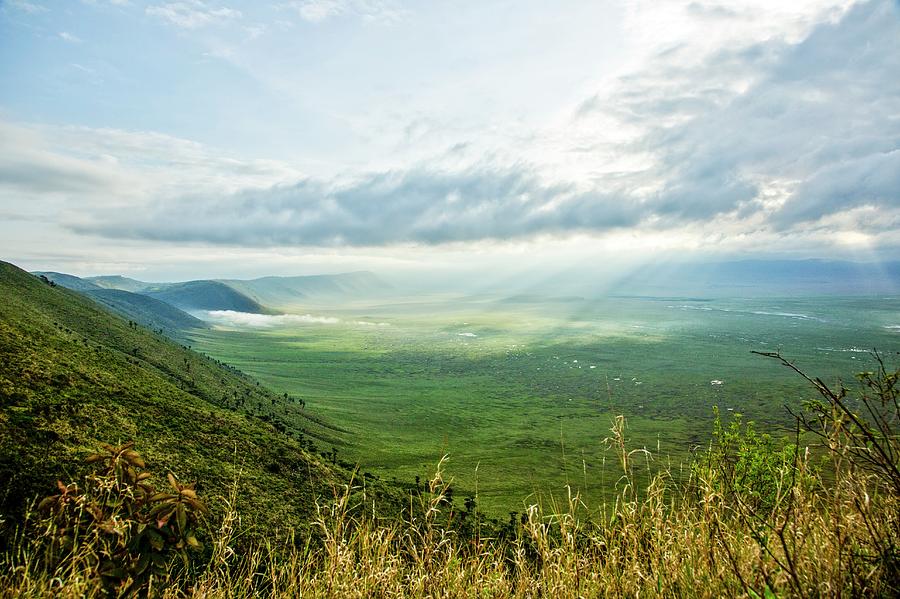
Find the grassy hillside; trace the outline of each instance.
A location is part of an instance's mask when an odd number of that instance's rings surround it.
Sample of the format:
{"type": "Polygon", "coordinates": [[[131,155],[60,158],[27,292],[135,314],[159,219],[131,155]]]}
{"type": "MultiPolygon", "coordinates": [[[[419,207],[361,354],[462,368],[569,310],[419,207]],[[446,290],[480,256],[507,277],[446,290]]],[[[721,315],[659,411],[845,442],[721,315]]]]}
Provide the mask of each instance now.
{"type": "Polygon", "coordinates": [[[172,338],[182,339],[188,330],[209,328],[205,322],[166,302],[125,289],[125,287],[137,288],[149,284],[122,277],[95,277],[91,279],[85,279],[66,274],[54,272],[31,273],[53,283],[81,293],[92,299],[121,316],[144,327],[159,331],[172,338]]]}
{"type": "Polygon", "coordinates": [[[133,292],[137,293],[153,285],[154,284],[117,275],[112,275],[108,276],[101,276],[87,277],[83,279],[99,287],[106,289],[114,289],[133,292]]]}
{"type": "Polygon", "coordinates": [[[85,292],[87,296],[127,319],[135,321],[141,326],[155,330],[160,330],[169,337],[180,338],[188,330],[208,328],[208,324],[175,307],[160,300],[144,295],[116,289],[98,289],[85,292]]]}
{"type": "Polygon", "coordinates": [[[77,291],[88,291],[100,289],[100,287],[91,282],[76,276],[63,273],[48,271],[31,273],[36,276],[43,277],[56,284],[77,291]]]}
{"type": "Polygon", "coordinates": [[[348,474],[311,451],[314,442],[323,453],[328,450],[329,425],[307,416],[301,406],[266,390],[254,381],[168,339],[111,314],[77,293],[45,282],[9,264],[0,263],[0,413],[0,521],[18,513],[33,496],[52,491],[56,477],[76,479],[81,459],[103,442],[134,440],[152,468],[172,468],[181,480],[198,480],[199,488],[212,494],[224,493],[240,471],[241,511],[246,525],[273,526],[303,526],[317,496],[331,494],[330,488],[348,474]]]}
{"type": "Polygon", "coordinates": [[[204,280],[170,284],[145,290],[145,294],[185,310],[228,310],[253,313],[265,313],[269,311],[260,304],[251,298],[221,282],[204,280]]]}

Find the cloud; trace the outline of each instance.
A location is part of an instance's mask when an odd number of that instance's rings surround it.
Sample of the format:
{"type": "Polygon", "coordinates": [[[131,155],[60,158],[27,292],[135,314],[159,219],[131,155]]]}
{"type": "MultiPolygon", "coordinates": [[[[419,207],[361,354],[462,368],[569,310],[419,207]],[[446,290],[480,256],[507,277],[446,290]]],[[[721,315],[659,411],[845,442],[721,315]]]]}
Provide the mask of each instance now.
{"type": "Polygon", "coordinates": [[[320,23],[337,17],[352,16],[371,21],[381,21],[392,22],[402,19],[406,12],[399,3],[391,0],[296,0],[282,5],[296,12],[301,19],[311,23],[320,23]]]}
{"type": "Polygon", "coordinates": [[[2,8],[8,7],[30,14],[34,14],[46,12],[49,10],[44,6],[23,0],[6,0],[3,4],[2,8]]]}
{"type": "Polygon", "coordinates": [[[339,319],[332,317],[316,316],[308,314],[301,315],[293,314],[267,315],[226,310],[202,312],[204,318],[223,325],[237,327],[267,328],[282,327],[294,325],[317,324],[336,324],[341,323],[339,319]]]}
{"type": "Polygon", "coordinates": [[[109,165],[100,158],[93,159],[58,153],[44,143],[40,135],[29,129],[0,122],[0,191],[4,188],[17,192],[28,192],[37,194],[84,193],[104,196],[122,191],[130,184],[128,180],[109,169],[109,165]]]}
{"type": "Polygon", "coordinates": [[[67,42],[74,43],[80,43],[83,41],[76,36],[70,33],[64,31],[59,33],[59,37],[63,40],[67,42]]]}
{"type": "MultiPolygon", "coordinates": [[[[819,243],[832,237],[860,244],[885,236],[896,239],[900,211],[900,54],[895,51],[900,32],[897,4],[889,2],[868,2],[822,17],[803,34],[770,36],[765,28],[755,37],[701,51],[680,43],[656,49],[647,63],[573,104],[571,119],[557,130],[527,131],[507,140],[507,148],[479,145],[479,140],[456,140],[463,151],[375,172],[351,173],[337,180],[307,177],[279,162],[228,160],[200,144],[156,134],[105,130],[70,129],[50,135],[39,144],[0,141],[0,152],[13,166],[0,161],[0,182],[34,191],[111,194],[131,200],[128,211],[111,210],[99,200],[85,199],[78,214],[64,220],[71,231],[108,238],[255,247],[289,246],[360,247],[510,240],[546,236],[672,233],[669,238],[695,237],[697,244],[762,242],[819,243]],[[136,184],[122,195],[121,178],[133,177],[136,184]]],[[[333,0],[289,5],[313,22],[375,10],[382,4],[333,0]]],[[[680,12],[705,24],[721,21],[726,31],[742,20],[743,8],[696,2],[680,12]]],[[[408,136],[428,138],[432,128],[409,121],[408,136]]],[[[198,8],[206,3],[170,3],[198,8]]]]}
{"type": "Polygon", "coordinates": [[[160,18],[178,27],[186,29],[194,29],[212,24],[242,18],[242,12],[226,7],[219,7],[213,6],[201,0],[186,0],[178,2],[171,2],[159,5],[152,5],[145,8],[146,14],[160,18]]]}
{"type": "Polygon", "coordinates": [[[641,175],[653,190],[644,201],[657,214],[688,221],[730,212],[740,219],[756,212],[764,214],[770,225],[783,230],[864,205],[900,209],[900,177],[897,169],[900,145],[900,79],[900,55],[895,51],[900,32],[900,16],[894,2],[871,2],[855,6],[834,23],[824,22],[798,43],[774,40],[716,52],[701,64],[685,66],[676,50],[658,58],[657,67],[628,80],[626,86],[606,102],[591,98],[580,106],[580,122],[596,114],[615,117],[631,125],[651,124],[632,147],[653,156],[654,167],[641,175]]]}
{"type": "Polygon", "coordinates": [[[273,180],[297,180],[298,171],[279,162],[266,160],[239,160],[226,157],[198,143],[158,133],[81,127],[59,127],[11,124],[0,120],[0,203],[12,213],[25,215],[42,214],[62,226],[102,218],[119,212],[126,206],[136,214],[152,203],[181,196],[187,186],[211,194],[232,194],[239,190],[270,185],[273,180]]]}
{"type": "Polygon", "coordinates": [[[293,185],[243,192],[220,198],[199,198],[158,203],[141,217],[130,221],[83,224],[77,230],[106,236],[171,241],[200,240],[210,243],[246,245],[373,246],[408,242],[434,244],[490,238],[504,239],[542,233],[562,233],[574,230],[601,230],[636,225],[641,210],[595,192],[583,194],[571,185],[546,185],[532,175],[526,165],[492,169],[484,167],[461,172],[434,172],[426,169],[370,174],[348,184],[332,186],[309,180],[293,185]]]}

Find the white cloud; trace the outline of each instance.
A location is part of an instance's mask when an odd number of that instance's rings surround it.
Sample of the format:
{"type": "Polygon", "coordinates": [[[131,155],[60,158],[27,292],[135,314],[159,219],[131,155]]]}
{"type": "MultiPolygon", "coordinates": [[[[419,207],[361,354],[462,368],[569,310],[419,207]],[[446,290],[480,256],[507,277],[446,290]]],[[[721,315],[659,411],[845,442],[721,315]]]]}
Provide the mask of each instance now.
{"type": "Polygon", "coordinates": [[[204,318],[223,325],[236,327],[267,328],[284,327],[294,325],[321,324],[336,324],[341,323],[339,319],[332,317],[316,316],[308,314],[290,314],[270,315],[240,312],[228,310],[219,310],[200,313],[204,318]]]}
{"type": "Polygon", "coordinates": [[[63,40],[67,42],[74,43],[81,43],[82,41],[80,38],[68,32],[63,31],[59,33],[59,37],[63,40]]]}
{"type": "Polygon", "coordinates": [[[0,8],[4,8],[8,7],[30,14],[35,14],[49,11],[45,6],[24,0],[6,0],[0,8]]]}
{"type": "Polygon", "coordinates": [[[352,16],[372,21],[382,21],[391,22],[401,20],[407,12],[399,3],[392,0],[296,0],[285,4],[282,6],[292,9],[304,20],[311,23],[320,23],[336,17],[352,16]]]}
{"type": "Polygon", "coordinates": [[[242,18],[242,12],[227,7],[215,6],[201,0],[186,0],[178,2],[171,2],[159,5],[153,5],[146,8],[146,14],[160,18],[178,27],[189,29],[194,29],[212,24],[242,18]]]}

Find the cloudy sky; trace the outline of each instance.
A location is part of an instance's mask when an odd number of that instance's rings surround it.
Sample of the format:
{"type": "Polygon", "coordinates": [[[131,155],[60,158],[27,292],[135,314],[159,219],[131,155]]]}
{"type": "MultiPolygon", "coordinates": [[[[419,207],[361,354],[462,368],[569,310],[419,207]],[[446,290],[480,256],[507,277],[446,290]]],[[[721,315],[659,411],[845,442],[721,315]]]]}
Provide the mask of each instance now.
{"type": "Polygon", "coordinates": [[[760,1],[304,0],[265,2],[229,0],[0,0],[0,257],[30,269],[58,270],[86,275],[116,272],[150,280],[320,272],[367,268],[374,270],[547,262],[602,264],[622,257],[650,260],[770,257],[872,260],[900,258],[900,5],[895,1],[848,2],[833,0],[760,1]]]}

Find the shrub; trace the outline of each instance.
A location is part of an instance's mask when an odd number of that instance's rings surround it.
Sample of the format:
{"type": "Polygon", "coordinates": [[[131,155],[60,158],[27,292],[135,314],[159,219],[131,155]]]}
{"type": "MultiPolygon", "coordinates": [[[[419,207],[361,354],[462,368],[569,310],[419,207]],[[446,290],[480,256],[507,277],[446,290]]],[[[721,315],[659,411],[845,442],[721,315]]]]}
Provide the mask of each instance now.
{"type": "Polygon", "coordinates": [[[133,442],[117,447],[103,444],[104,451],[87,457],[87,462],[97,464],[97,472],[86,476],[83,489],[74,483],[57,482],[59,492],[42,500],[38,507],[41,528],[39,533],[50,568],[63,563],[82,568],[103,587],[119,595],[132,594],[149,586],[153,578],[166,580],[173,566],[173,560],[180,556],[186,569],[190,566],[188,551],[202,548],[196,533],[200,515],[207,511],[191,484],[181,484],[171,472],[167,476],[168,490],[158,492],[150,482],[151,475],[142,457],[133,447],[133,442]]]}

